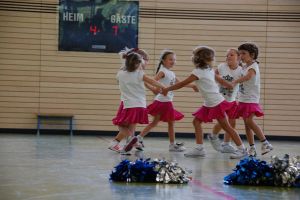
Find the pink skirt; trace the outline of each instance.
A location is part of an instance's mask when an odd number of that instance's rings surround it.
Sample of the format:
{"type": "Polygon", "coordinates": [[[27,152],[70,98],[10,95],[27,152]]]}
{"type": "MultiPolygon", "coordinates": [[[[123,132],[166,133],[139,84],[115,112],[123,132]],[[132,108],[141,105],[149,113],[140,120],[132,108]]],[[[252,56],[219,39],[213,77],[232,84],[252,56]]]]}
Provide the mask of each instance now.
{"type": "Polygon", "coordinates": [[[229,102],[231,107],[226,111],[226,113],[229,119],[234,119],[236,118],[236,114],[238,106],[237,102],[235,101],[231,102],[229,102]]]}
{"type": "Polygon", "coordinates": [[[214,121],[212,120],[214,119],[221,119],[225,117],[226,115],[226,111],[228,111],[231,107],[232,106],[231,103],[230,103],[225,100],[222,102],[214,107],[208,107],[204,106],[200,107],[197,111],[193,113],[193,116],[198,119],[205,123],[214,121]]]}
{"type": "Polygon", "coordinates": [[[245,119],[246,118],[247,118],[254,113],[256,115],[254,116],[260,117],[264,115],[264,114],[259,104],[255,103],[247,103],[239,102],[237,110],[235,117],[237,118],[241,117],[245,119]]]}
{"type": "Polygon", "coordinates": [[[147,107],[148,111],[148,113],[154,116],[160,115],[160,121],[167,122],[172,121],[176,121],[181,120],[184,116],[182,113],[174,109],[173,103],[171,102],[162,102],[155,100],[154,102],[147,107]]]}
{"type": "Polygon", "coordinates": [[[122,100],[119,107],[119,108],[115,117],[115,118],[112,119],[113,124],[116,125],[123,126],[121,125],[137,124],[135,123],[143,124],[147,124],[149,123],[148,118],[148,113],[147,109],[142,107],[130,108],[124,109],[124,106],[122,100]]]}

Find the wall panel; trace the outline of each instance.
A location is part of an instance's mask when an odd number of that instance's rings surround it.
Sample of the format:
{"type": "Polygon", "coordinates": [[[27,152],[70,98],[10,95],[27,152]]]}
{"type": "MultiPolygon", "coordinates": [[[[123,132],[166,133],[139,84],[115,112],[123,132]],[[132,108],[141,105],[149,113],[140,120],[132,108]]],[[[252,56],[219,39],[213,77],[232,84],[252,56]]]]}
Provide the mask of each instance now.
{"type": "MultiPolygon", "coordinates": [[[[256,121],[262,127],[267,135],[300,136],[300,103],[300,79],[299,60],[300,46],[300,2],[293,0],[257,0],[253,1],[241,0],[189,0],[185,1],[175,0],[140,0],[139,47],[145,49],[150,53],[151,61],[146,72],[149,76],[154,74],[161,50],[165,48],[172,48],[177,53],[177,64],[173,70],[181,80],[187,77],[193,69],[190,59],[192,50],[197,45],[203,44],[213,47],[216,51],[216,64],[224,62],[226,49],[233,47],[237,47],[241,42],[250,41],[256,42],[261,50],[259,56],[261,75],[261,102],[266,115],[256,121]]],[[[118,107],[119,101],[119,92],[115,76],[120,66],[120,60],[117,53],[98,53],[58,51],[58,19],[57,10],[58,0],[7,0],[5,4],[0,3],[0,128],[12,128],[31,129],[36,127],[36,113],[70,113],[75,115],[75,130],[82,130],[117,131],[116,127],[112,126],[111,121],[118,107]]],[[[183,112],[186,117],[176,124],[176,132],[193,133],[192,120],[192,114],[203,102],[203,97],[187,88],[175,92],[174,103],[177,109],[183,112]]],[[[166,124],[162,124],[154,131],[167,132],[166,124]]],[[[239,132],[243,134],[243,125],[239,119],[237,128],[239,132]]],[[[147,99],[149,104],[154,96],[147,90],[147,99]]],[[[213,124],[206,124],[204,131],[210,132],[213,124]]],[[[144,126],[139,126],[137,130],[141,130],[144,126]]]]}

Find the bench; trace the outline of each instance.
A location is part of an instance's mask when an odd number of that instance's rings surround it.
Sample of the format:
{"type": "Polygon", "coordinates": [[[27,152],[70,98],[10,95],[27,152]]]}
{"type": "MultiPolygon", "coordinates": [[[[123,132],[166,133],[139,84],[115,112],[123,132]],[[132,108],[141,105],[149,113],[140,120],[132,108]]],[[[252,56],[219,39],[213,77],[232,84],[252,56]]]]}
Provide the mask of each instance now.
{"type": "Polygon", "coordinates": [[[45,120],[62,120],[67,121],[69,122],[69,126],[70,136],[72,139],[73,135],[73,125],[74,115],[70,114],[37,114],[37,136],[41,135],[40,134],[41,126],[42,121],[45,120]]]}

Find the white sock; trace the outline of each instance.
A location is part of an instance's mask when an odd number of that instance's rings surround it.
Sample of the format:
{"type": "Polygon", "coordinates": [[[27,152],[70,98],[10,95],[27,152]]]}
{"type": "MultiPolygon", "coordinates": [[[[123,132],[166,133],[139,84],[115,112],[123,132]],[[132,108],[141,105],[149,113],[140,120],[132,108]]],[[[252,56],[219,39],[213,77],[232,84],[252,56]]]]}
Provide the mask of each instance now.
{"type": "Polygon", "coordinates": [[[263,142],[261,143],[265,145],[267,144],[270,143],[266,140],[263,142]]]}
{"type": "Polygon", "coordinates": [[[210,137],[213,139],[217,139],[218,138],[218,134],[210,134],[210,137]]]}
{"type": "Polygon", "coordinates": [[[244,144],[240,144],[242,145],[236,147],[240,150],[244,150],[245,148],[244,144]]]}
{"type": "Polygon", "coordinates": [[[222,145],[229,145],[231,143],[229,142],[222,142],[222,145]]]}
{"type": "Polygon", "coordinates": [[[114,145],[115,145],[119,144],[119,140],[118,142],[115,138],[112,142],[111,140],[111,144],[114,145]]]}
{"type": "Polygon", "coordinates": [[[143,141],[143,137],[140,135],[137,136],[138,140],[139,141],[143,141]]]}
{"type": "Polygon", "coordinates": [[[196,144],[196,148],[198,149],[202,149],[203,148],[203,144],[196,144]]]}

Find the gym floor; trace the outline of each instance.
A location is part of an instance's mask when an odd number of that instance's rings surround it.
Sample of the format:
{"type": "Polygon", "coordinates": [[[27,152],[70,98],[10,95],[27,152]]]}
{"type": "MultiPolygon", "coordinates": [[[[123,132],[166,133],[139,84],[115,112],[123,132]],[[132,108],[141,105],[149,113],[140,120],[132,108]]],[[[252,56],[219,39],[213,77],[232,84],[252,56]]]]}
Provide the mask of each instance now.
{"type": "MultiPolygon", "coordinates": [[[[151,200],[160,199],[184,200],[191,199],[203,199],[207,200],[214,199],[245,199],[249,200],[274,199],[287,199],[300,200],[300,189],[296,188],[253,186],[231,186],[223,184],[223,177],[232,172],[239,160],[229,159],[229,154],[222,154],[214,151],[207,140],[204,144],[208,155],[204,158],[187,158],[181,153],[168,151],[168,139],[163,137],[150,137],[143,139],[146,147],[144,152],[132,152],[131,156],[120,155],[107,149],[112,137],[104,136],[75,136],[71,139],[66,135],[42,135],[38,136],[27,134],[4,134],[0,135],[0,200],[81,200],[140,199],[147,199],[151,200]],[[126,158],[132,160],[140,158],[163,158],[168,161],[176,161],[182,167],[191,171],[192,180],[187,184],[124,183],[117,183],[109,181],[109,175],[113,169],[121,160],[126,158]]],[[[257,158],[269,161],[271,155],[277,155],[281,157],[286,153],[292,156],[300,155],[299,141],[270,141],[275,149],[270,153],[257,158]]],[[[178,138],[179,142],[184,142],[187,149],[194,146],[194,138],[178,138]]],[[[260,144],[256,144],[259,151],[260,144]]]]}

